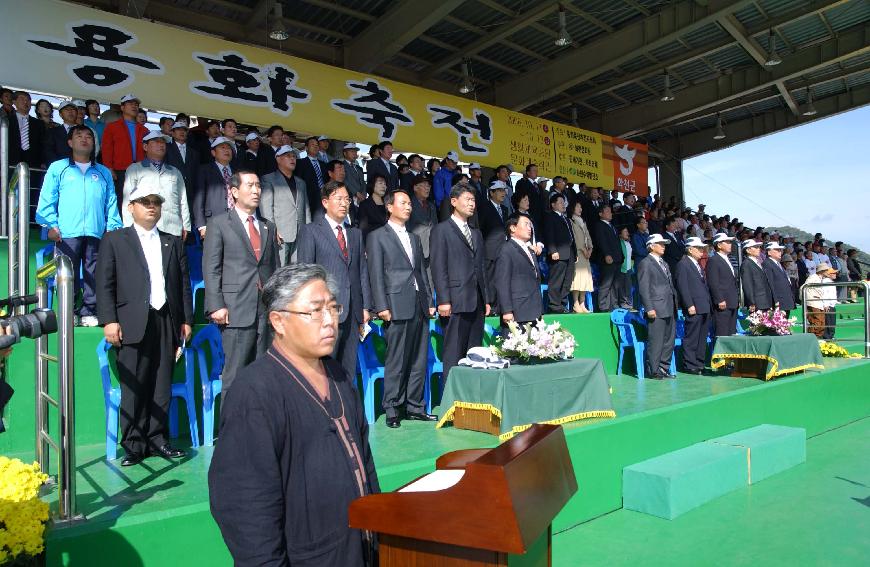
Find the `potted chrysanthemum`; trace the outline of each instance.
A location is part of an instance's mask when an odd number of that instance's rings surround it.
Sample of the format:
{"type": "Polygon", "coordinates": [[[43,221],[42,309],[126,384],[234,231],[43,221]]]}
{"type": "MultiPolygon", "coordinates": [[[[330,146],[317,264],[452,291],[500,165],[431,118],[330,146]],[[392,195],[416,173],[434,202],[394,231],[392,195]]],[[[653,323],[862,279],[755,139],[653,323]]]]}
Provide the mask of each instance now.
{"type": "Polygon", "coordinates": [[[49,517],[49,505],[38,498],[40,488],[49,477],[41,472],[37,463],[28,465],[19,460],[0,456],[0,566],[38,567],[45,564],[44,549],[44,535],[46,523],[49,517]]]}

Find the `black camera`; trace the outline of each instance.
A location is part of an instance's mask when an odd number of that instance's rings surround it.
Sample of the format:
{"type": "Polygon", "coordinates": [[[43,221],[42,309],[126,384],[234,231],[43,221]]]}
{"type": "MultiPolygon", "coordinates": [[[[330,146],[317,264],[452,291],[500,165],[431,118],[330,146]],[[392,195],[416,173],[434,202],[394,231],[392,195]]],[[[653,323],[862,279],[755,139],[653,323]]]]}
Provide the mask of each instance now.
{"type": "MultiPolygon", "coordinates": [[[[7,330],[7,334],[0,336],[0,349],[8,348],[17,343],[23,338],[35,339],[47,334],[56,332],[58,328],[56,314],[51,309],[43,308],[36,308],[27,313],[0,319],[0,324],[7,330]]],[[[11,297],[0,301],[0,308],[4,307],[9,308],[36,303],[38,298],[34,295],[11,297]]]]}

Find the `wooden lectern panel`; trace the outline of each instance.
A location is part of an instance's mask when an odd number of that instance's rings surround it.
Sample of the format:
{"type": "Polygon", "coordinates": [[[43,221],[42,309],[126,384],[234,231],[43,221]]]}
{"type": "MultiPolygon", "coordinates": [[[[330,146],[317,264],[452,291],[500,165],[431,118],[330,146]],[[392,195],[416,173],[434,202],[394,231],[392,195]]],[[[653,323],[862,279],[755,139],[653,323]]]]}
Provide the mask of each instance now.
{"type": "Polygon", "coordinates": [[[449,452],[438,459],[436,465],[439,470],[464,470],[462,478],[449,487],[442,490],[395,492],[372,495],[355,500],[349,508],[350,527],[379,533],[381,545],[381,566],[519,565],[539,567],[548,565],[550,556],[549,524],[578,488],[561,426],[537,424],[496,448],[449,452]]]}

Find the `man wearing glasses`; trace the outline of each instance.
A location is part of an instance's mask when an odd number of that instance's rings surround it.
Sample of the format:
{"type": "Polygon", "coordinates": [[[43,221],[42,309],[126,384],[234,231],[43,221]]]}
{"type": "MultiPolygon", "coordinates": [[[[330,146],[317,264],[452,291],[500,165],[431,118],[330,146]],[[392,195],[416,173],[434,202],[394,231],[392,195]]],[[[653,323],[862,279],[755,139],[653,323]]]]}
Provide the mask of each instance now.
{"type": "Polygon", "coordinates": [[[208,238],[204,240],[202,267],[205,286],[204,312],[220,327],[225,358],[222,380],[222,395],[226,395],[239,370],[254,360],[257,355],[264,353],[269,343],[268,321],[261,300],[263,286],[279,266],[279,253],[276,228],[272,222],[258,217],[257,212],[261,193],[259,177],[253,172],[241,170],[232,175],[230,183],[234,204],[226,213],[210,217],[207,227],[208,238]]]}
{"type": "Polygon", "coordinates": [[[101,243],[96,272],[97,315],[107,342],[117,348],[117,362],[121,392],[120,428],[122,445],[125,450],[122,466],[136,465],[149,455],[170,458],[184,457],[185,453],[169,445],[167,426],[172,374],[177,349],[190,337],[193,320],[191,293],[185,248],[180,238],[159,230],[156,226],[161,216],[164,197],[150,190],[143,189],[131,194],[127,209],[132,218],[132,226],[105,234],[101,243]]]}
{"type": "Polygon", "coordinates": [[[320,264],[336,281],[338,292],[336,299],[343,309],[340,316],[338,336],[332,355],[345,368],[353,385],[355,382],[360,335],[370,319],[371,296],[366,257],[361,231],[348,225],[347,214],[351,204],[349,192],[342,181],[328,181],[321,190],[321,201],[325,214],[316,221],[302,227],[297,240],[297,256],[299,263],[320,264]]]}

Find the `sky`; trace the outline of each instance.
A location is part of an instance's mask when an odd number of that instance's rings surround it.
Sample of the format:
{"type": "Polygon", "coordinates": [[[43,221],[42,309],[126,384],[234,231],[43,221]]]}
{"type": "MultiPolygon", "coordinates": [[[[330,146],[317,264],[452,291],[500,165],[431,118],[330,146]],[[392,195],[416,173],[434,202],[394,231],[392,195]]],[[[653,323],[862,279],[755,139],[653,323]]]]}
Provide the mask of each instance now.
{"type": "Polygon", "coordinates": [[[822,232],[825,238],[832,241],[843,240],[870,253],[870,153],[867,149],[867,135],[870,131],[870,105],[696,157],[683,162],[684,194],[687,206],[694,208],[700,203],[704,203],[709,214],[736,216],[748,226],[776,226],[791,225],[810,233],[822,232]]]}

